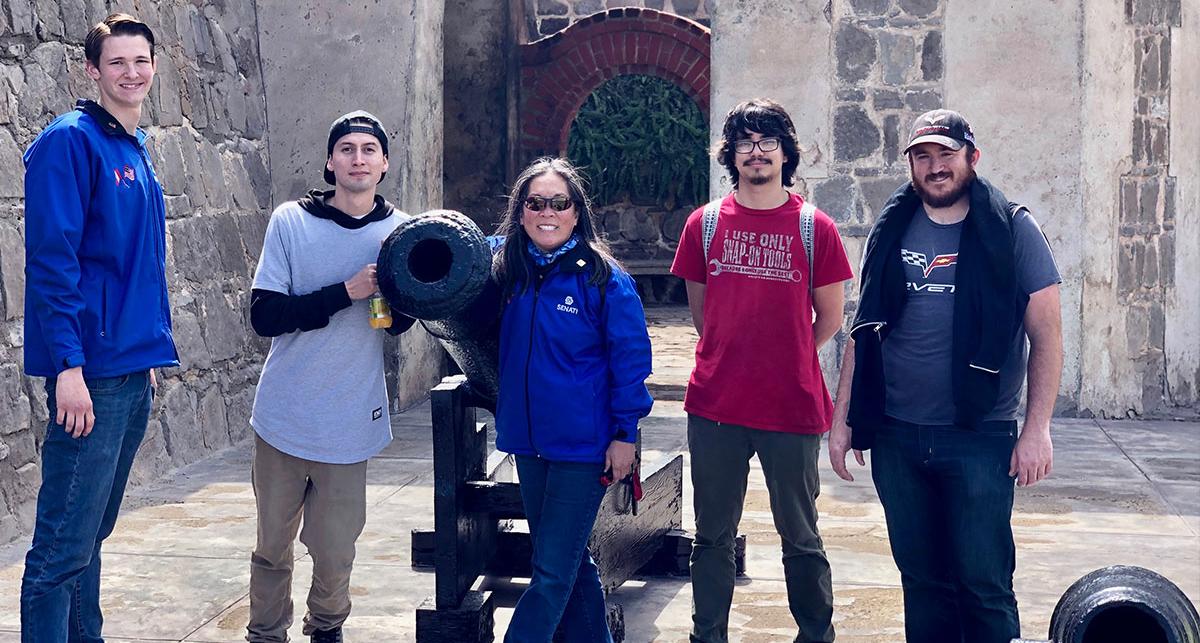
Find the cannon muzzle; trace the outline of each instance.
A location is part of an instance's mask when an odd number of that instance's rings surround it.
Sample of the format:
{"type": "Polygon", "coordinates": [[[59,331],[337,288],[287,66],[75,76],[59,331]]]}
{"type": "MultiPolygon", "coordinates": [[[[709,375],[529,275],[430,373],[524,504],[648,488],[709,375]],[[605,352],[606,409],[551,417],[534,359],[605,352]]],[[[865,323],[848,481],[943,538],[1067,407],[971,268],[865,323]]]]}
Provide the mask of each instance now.
{"type": "Polygon", "coordinates": [[[1141,567],[1127,566],[1110,566],[1086,574],[1069,587],[1060,599],[1051,617],[1048,642],[1014,638],[1014,643],[1200,643],[1200,618],[1195,607],[1179,588],[1161,575],[1141,567]]]}
{"type": "Polygon", "coordinates": [[[448,210],[432,210],[401,223],[384,241],[377,262],[379,291],[395,310],[419,320],[429,333],[437,338],[466,376],[482,407],[493,409],[498,392],[498,338],[501,303],[500,290],[491,274],[492,254],[486,237],[474,222],[459,212],[448,210]]]}

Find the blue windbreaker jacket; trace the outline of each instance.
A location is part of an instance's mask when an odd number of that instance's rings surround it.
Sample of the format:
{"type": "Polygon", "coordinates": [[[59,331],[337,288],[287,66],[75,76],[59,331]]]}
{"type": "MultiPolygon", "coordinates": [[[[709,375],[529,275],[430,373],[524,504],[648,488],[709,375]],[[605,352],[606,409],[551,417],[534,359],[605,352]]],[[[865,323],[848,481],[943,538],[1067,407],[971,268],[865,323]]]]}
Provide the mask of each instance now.
{"type": "Polygon", "coordinates": [[[142,129],[131,137],[109,113],[92,101],[80,101],[76,110],[59,116],[35,139],[23,157],[25,167],[26,283],[24,334],[25,371],[28,375],[54,377],[64,369],[82,365],[86,377],[115,376],[179,363],[172,335],[165,274],[165,209],[163,193],[150,162],[142,129]]]}
{"type": "Polygon", "coordinates": [[[638,420],[650,412],[653,401],[644,383],[651,371],[651,349],[642,305],[631,276],[614,267],[603,302],[598,288],[588,283],[592,267],[588,255],[581,246],[564,254],[531,286],[513,296],[503,311],[500,334],[500,390],[496,413],[497,449],[515,454],[538,455],[552,461],[603,462],[608,445],[614,438],[634,443],[638,437],[638,420]]]}

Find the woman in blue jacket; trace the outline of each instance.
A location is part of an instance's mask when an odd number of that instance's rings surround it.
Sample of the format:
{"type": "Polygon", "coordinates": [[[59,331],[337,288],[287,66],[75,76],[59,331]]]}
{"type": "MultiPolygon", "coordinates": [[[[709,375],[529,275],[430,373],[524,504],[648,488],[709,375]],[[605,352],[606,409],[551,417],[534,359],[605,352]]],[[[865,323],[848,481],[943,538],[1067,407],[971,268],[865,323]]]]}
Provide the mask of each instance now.
{"type": "Polygon", "coordinates": [[[565,159],[539,158],[515,182],[505,217],[497,230],[505,242],[495,258],[494,271],[507,299],[500,328],[500,389],[496,412],[497,448],[515,454],[521,492],[533,542],[532,581],[516,606],[505,641],[548,643],[561,622],[567,642],[611,642],[601,583],[587,544],[605,489],[600,478],[608,470],[617,481],[632,472],[639,419],[648,414],[653,403],[644,382],[651,371],[651,352],[642,305],[631,277],[623,271],[597,233],[592,208],[577,170],[565,159]]]}

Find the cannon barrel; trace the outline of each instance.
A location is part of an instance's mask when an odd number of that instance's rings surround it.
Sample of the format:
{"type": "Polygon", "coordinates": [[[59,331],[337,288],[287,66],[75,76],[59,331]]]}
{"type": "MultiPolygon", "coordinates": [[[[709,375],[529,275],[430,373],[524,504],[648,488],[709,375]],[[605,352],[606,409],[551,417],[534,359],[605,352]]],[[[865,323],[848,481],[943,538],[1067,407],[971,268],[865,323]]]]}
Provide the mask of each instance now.
{"type": "Polygon", "coordinates": [[[491,274],[492,253],[485,235],[474,222],[459,212],[448,210],[432,210],[401,223],[384,241],[377,262],[379,291],[395,310],[418,320],[433,337],[437,338],[466,376],[475,394],[492,409],[498,393],[498,340],[501,303],[500,290],[491,274]]]}
{"type": "MultiPolygon", "coordinates": [[[[1195,607],[1176,585],[1155,572],[1136,566],[1110,566],[1086,574],[1069,587],[1060,599],[1051,617],[1049,632],[1050,643],[1200,643],[1200,618],[1195,607]]],[[[1015,642],[1035,643],[1025,639],[1014,639],[1015,642]]]]}

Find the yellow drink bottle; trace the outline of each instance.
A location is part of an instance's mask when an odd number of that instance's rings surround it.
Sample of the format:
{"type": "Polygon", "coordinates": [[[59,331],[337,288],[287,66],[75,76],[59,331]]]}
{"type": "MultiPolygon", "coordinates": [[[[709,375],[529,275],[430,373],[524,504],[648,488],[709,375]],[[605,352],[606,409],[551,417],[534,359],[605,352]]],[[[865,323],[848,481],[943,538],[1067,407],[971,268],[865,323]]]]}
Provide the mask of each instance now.
{"type": "Polygon", "coordinates": [[[391,327],[393,320],[390,311],[390,307],[386,300],[378,293],[369,298],[369,322],[371,327],[375,329],[383,329],[391,327]]]}

